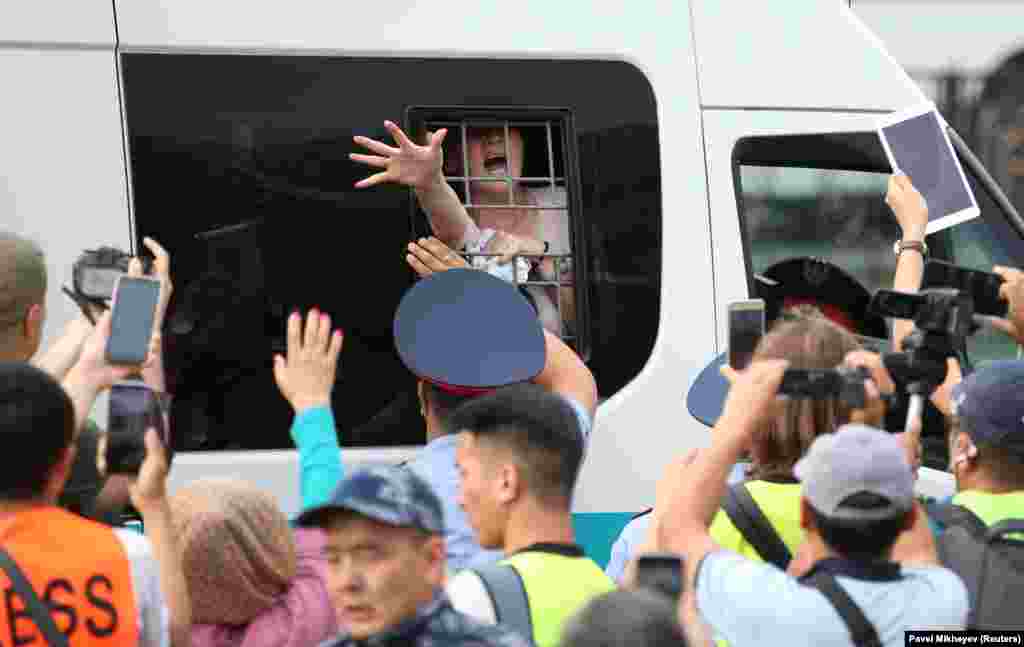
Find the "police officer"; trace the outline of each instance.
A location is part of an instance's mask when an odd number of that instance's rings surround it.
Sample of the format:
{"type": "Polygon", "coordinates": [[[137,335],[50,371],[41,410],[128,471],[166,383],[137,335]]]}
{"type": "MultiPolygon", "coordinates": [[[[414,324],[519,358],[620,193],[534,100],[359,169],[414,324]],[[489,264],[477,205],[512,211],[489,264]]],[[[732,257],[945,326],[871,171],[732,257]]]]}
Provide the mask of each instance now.
{"type": "Polygon", "coordinates": [[[464,402],[502,386],[529,381],[559,396],[576,415],[578,433],[586,439],[597,400],[595,379],[581,359],[556,336],[544,330],[526,299],[510,284],[479,270],[459,268],[437,271],[416,283],[404,296],[394,318],[394,342],[402,362],[417,377],[419,405],[427,427],[427,446],[406,466],[428,482],[441,499],[448,520],[444,534],[449,568],[453,571],[498,560],[500,552],[482,550],[463,510],[456,504],[460,480],[455,458],[456,440],[449,422],[452,412],[464,402]]]}

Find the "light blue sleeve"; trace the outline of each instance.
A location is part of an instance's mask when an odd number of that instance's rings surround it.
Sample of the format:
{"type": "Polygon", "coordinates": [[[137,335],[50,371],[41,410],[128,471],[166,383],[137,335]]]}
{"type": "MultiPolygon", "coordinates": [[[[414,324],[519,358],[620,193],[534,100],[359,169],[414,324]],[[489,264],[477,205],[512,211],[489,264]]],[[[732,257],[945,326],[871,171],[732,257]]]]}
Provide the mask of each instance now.
{"type": "Polygon", "coordinates": [[[706,555],[699,566],[695,588],[697,607],[701,616],[713,630],[716,638],[721,638],[731,645],[765,644],[765,627],[773,627],[772,632],[784,636],[795,628],[799,628],[803,637],[801,644],[822,644],[822,635],[840,635],[843,627],[828,602],[816,590],[800,584],[797,580],[771,565],[752,561],[726,550],[716,550],[706,555]],[[809,624],[807,618],[817,619],[809,624]]]}
{"type": "Polygon", "coordinates": [[[635,553],[643,543],[651,521],[651,514],[645,514],[630,521],[623,529],[612,548],[610,558],[605,570],[606,574],[621,586],[627,564],[635,557],[635,553]]]}
{"type": "Polygon", "coordinates": [[[300,488],[303,510],[323,504],[327,501],[343,477],[341,454],[333,412],[329,406],[322,406],[307,409],[296,415],[291,428],[291,436],[299,452],[300,474],[300,488]]]}

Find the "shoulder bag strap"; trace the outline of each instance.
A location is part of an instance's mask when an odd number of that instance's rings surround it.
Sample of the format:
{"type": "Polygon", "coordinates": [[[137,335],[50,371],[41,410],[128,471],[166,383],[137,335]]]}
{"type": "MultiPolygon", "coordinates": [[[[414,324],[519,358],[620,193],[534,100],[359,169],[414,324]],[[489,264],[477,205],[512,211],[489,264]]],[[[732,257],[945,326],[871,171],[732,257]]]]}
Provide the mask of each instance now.
{"type": "Polygon", "coordinates": [[[66,636],[60,632],[50,614],[49,609],[40,599],[23,573],[8,553],[0,547],[0,567],[7,575],[14,589],[22,599],[27,610],[50,647],[68,647],[68,641],[66,636]]]}
{"type": "Polygon", "coordinates": [[[729,487],[722,505],[729,518],[742,535],[765,561],[774,565],[782,570],[786,570],[792,558],[792,554],[757,504],[744,484],[740,483],[729,487]]]}
{"type": "Polygon", "coordinates": [[[847,592],[840,587],[832,575],[818,570],[801,582],[818,590],[825,596],[839,614],[849,631],[854,645],[858,647],[881,647],[881,643],[876,630],[847,592]]]}
{"type": "Polygon", "coordinates": [[[471,569],[481,580],[494,605],[497,622],[517,632],[532,645],[533,641],[533,630],[529,602],[522,579],[516,569],[509,564],[493,563],[480,567],[471,569]]]}

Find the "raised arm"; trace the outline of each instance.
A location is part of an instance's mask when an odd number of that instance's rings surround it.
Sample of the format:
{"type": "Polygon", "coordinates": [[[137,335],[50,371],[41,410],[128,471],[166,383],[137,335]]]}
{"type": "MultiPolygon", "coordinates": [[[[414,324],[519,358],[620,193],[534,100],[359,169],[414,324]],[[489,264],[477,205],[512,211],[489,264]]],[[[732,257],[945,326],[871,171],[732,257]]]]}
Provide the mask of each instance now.
{"type": "Polygon", "coordinates": [[[331,407],[331,395],[335,381],[337,364],[343,342],[343,336],[340,330],[331,333],[331,322],[329,316],[314,309],[309,312],[304,326],[300,315],[294,312],[287,321],[287,357],[274,356],[274,377],[281,393],[294,409],[295,415],[291,433],[300,456],[300,487],[303,509],[314,507],[326,501],[342,478],[343,472],[335,423],[331,407]]]}
{"type": "Polygon", "coordinates": [[[592,417],[596,409],[598,397],[597,387],[593,375],[578,355],[557,336],[544,329],[546,348],[546,361],[541,373],[534,379],[535,383],[576,402],[592,417]]]}
{"type": "Polygon", "coordinates": [[[78,360],[84,343],[92,332],[94,327],[83,314],[79,314],[66,325],[60,337],[41,353],[30,361],[33,365],[49,374],[56,380],[64,380],[70,370],[78,360]]]}
{"type": "MultiPolygon", "coordinates": [[[[901,229],[901,242],[924,242],[928,220],[928,207],[922,195],[917,191],[908,177],[904,175],[895,175],[890,177],[886,201],[892,210],[901,229]]],[[[916,293],[920,289],[924,270],[924,253],[911,249],[907,249],[900,253],[897,260],[893,289],[899,291],[916,293]]],[[[911,320],[895,319],[893,325],[893,351],[900,351],[903,339],[913,330],[914,325],[911,320]]]]}
{"type": "Polygon", "coordinates": [[[429,135],[429,142],[425,147],[412,142],[400,128],[391,121],[385,121],[385,125],[398,147],[390,146],[382,142],[357,135],[353,141],[376,154],[372,155],[353,153],[349,154],[352,160],[383,170],[356,183],[358,189],[391,182],[413,187],[420,205],[427,214],[435,235],[451,247],[458,249],[469,241],[479,238],[479,231],[455,192],[445,181],[443,173],[443,143],[448,131],[443,129],[429,135]]]}
{"type": "MultiPolygon", "coordinates": [[[[154,329],[151,346],[151,359],[143,369],[141,375],[146,384],[156,391],[161,392],[166,392],[166,381],[162,353],[162,333],[163,323],[173,290],[170,273],[170,256],[166,250],[154,240],[147,237],[142,241],[154,256],[152,276],[160,281],[161,289],[154,322],[154,329]]],[[[137,259],[132,259],[128,273],[138,276],[142,276],[142,263],[137,259]]]]}

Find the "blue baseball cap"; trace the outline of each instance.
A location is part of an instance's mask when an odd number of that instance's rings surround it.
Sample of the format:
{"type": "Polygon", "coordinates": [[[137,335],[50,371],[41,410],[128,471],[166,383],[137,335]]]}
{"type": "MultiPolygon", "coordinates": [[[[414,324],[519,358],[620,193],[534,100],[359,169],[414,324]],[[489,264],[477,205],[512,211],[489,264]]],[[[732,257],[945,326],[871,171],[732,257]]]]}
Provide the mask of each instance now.
{"type": "Polygon", "coordinates": [[[1024,457],[1024,361],[1018,360],[995,361],[975,372],[953,387],[952,402],[953,413],[963,421],[963,428],[975,443],[999,447],[1024,457]]]}
{"type": "Polygon", "coordinates": [[[444,530],[443,508],[440,501],[427,483],[407,468],[396,466],[375,466],[357,470],[342,481],[327,502],[303,512],[295,521],[300,526],[323,526],[328,512],[336,510],[347,510],[380,522],[399,527],[414,527],[431,534],[442,534],[444,530]]]}
{"type": "Polygon", "coordinates": [[[445,390],[465,395],[475,395],[498,387],[532,380],[543,370],[546,354],[546,344],[541,323],[528,301],[512,284],[478,270],[460,268],[437,273],[420,280],[405,293],[397,309],[393,327],[396,349],[404,365],[419,378],[430,382],[445,390]]]}

